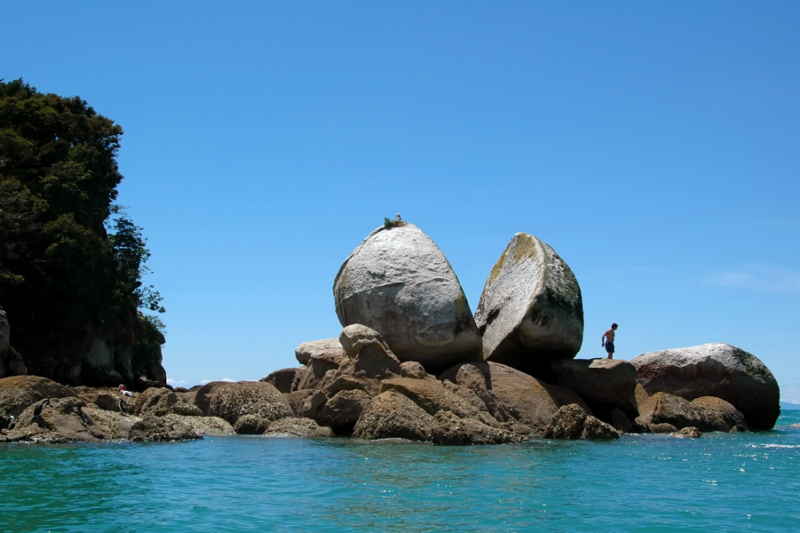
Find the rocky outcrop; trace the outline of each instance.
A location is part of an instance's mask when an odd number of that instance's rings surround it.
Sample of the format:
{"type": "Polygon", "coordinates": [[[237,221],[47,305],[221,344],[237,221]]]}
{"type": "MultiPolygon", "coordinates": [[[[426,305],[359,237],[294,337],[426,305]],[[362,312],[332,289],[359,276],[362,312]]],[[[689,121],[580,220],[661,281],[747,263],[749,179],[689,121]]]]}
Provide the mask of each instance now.
{"type": "Polygon", "coordinates": [[[615,406],[631,416],[637,416],[637,406],[635,394],[637,379],[636,367],[624,360],[594,359],[588,360],[577,359],[558,362],[551,364],[551,370],[558,384],[573,391],[588,402],[593,409],[603,411],[611,411],[615,406]]]}
{"type": "Polygon", "coordinates": [[[134,422],[129,433],[128,439],[133,442],[164,442],[171,441],[192,440],[203,438],[195,432],[195,429],[184,420],[179,418],[170,419],[163,417],[152,416],[148,415],[134,422]]]}
{"type": "Polygon", "coordinates": [[[504,429],[489,426],[477,420],[468,418],[460,418],[450,411],[438,411],[434,417],[432,440],[435,444],[444,445],[479,445],[512,443],[524,440],[522,437],[504,429]]]}
{"type": "Polygon", "coordinates": [[[659,392],[650,397],[640,408],[640,414],[636,421],[636,425],[648,428],[652,432],[671,432],[688,427],[694,427],[703,432],[718,431],[726,432],[735,431],[747,431],[747,426],[744,416],[733,405],[718,398],[710,397],[703,397],[690,401],[675,395],[659,392]],[[660,427],[667,424],[669,428],[660,427]]]}
{"type": "Polygon", "coordinates": [[[17,417],[28,407],[47,398],[51,399],[78,397],[72,390],[47,378],[36,376],[14,376],[0,379],[0,415],[6,417],[11,415],[17,417]]]}
{"type": "Polygon", "coordinates": [[[677,432],[673,433],[672,436],[679,438],[700,438],[702,435],[701,431],[697,428],[692,426],[683,428],[677,432]]]}
{"type": "Polygon", "coordinates": [[[396,227],[381,227],[369,235],[346,259],[336,276],[333,289],[337,315],[342,325],[363,324],[379,332],[394,353],[401,361],[416,360],[428,369],[441,370],[461,361],[481,360],[481,340],[464,292],[448,261],[433,241],[417,227],[410,224],[404,224],[396,227]]]}
{"type": "Polygon", "coordinates": [[[483,359],[504,364],[534,374],[547,367],[550,362],[575,357],[581,347],[584,323],[581,290],[572,271],[550,246],[527,233],[518,233],[513,238],[492,269],[486,281],[476,312],[475,321],[482,335],[483,359]]]}
{"type": "Polygon", "coordinates": [[[704,396],[711,396],[723,399],[731,404],[743,414],[749,427],[758,430],[767,430],[773,428],[780,413],[780,393],[778,384],[770,370],[757,358],[751,354],[731,345],[718,343],[646,353],[630,360],[637,370],[640,382],[648,393],[666,392],[690,400],[704,396]]]}
{"type": "Polygon", "coordinates": [[[263,382],[211,382],[200,388],[196,393],[195,402],[205,416],[219,416],[234,425],[240,416],[248,414],[258,415],[271,422],[286,417],[294,416],[292,409],[285,397],[271,384],[263,382]]]}

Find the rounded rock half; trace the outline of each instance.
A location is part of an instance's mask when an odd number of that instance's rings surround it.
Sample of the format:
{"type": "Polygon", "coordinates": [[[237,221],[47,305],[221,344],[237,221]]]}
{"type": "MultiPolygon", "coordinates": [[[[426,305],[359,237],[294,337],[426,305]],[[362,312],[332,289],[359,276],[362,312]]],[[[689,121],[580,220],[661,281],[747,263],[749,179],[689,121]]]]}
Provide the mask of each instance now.
{"type": "Polygon", "coordinates": [[[360,323],[379,332],[394,354],[402,361],[418,361],[427,368],[442,369],[463,361],[481,360],[481,340],[466,297],[458,279],[449,263],[437,245],[419,227],[407,223],[398,226],[377,228],[346,259],[336,276],[333,288],[337,315],[342,326],[360,323]]]}
{"type": "Polygon", "coordinates": [[[581,290],[573,272],[549,245],[526,233],[517,233],[493,267],[485,284],[475,316],[476,323],[482,335],[484,359],[502,363],[527,372],[535,372],[545,368],[552,361],[574,358],[582,344],[584,323],[581,290]]]}

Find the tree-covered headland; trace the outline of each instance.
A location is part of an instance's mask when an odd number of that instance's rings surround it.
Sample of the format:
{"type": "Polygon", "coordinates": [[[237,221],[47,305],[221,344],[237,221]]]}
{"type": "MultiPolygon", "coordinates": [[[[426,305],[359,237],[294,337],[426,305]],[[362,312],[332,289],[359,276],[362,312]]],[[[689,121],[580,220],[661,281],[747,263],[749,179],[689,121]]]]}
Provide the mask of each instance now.
{"type": "Polygon", "coordinates": [[[156,313],[164,311],[159,293],[143,283],[149,253],[141,230],[116,203],[117,187],[122,179],[116,159],[123,128],[99,114],[79,97],[66,98],[53,94],[43,94],[21,80],[0,82],[0,303],[12,328],[11,348],[0,352],[0,377],[25,372],[72,384],[133,386],[146,380],[166,381],[166,374],[160,362],[164,328],[156,313]]]}

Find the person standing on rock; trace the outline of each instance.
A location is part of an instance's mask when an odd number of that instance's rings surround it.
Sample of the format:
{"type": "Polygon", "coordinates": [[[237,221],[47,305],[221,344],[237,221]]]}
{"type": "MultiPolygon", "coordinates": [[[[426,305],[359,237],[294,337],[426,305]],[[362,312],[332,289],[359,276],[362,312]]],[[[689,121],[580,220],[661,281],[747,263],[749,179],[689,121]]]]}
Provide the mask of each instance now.
{"type": "Polygon", "coordinates": [[[613,355],[615,351],[614,341],[615,339],[615,333],[618,327],[618,323],[613,323],[610,329],[606,331],[603,335],[601,339],[601,345],[604,346],[608,354],[608,359],[613,359],[613,355]]]}

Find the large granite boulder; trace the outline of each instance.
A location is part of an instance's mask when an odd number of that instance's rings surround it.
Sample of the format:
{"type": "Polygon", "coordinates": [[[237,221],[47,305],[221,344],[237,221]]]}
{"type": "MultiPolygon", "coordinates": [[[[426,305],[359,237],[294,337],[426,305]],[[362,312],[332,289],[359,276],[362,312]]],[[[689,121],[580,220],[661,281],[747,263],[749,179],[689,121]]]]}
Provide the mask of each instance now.
{"type": "Polygon", "coordinates": [[[459,281],[443,253],[427,235],[414,225],[405,223],[392,227],[381,227],[370,234],[346,259],[336,276],[333,288],[337,315],[342,325],[363,324],[381,333],[394,354],[402,361],[415,360],[420,362],[428,369],[442,370],[460,361],[481,360],[481,340],[467,300],[459,281]]]}
{"type": "Polygon", "coordinates": [[[434,415],[441,411],[449,411],[458,417],[464,419],[473,419],[489,426],[498,426],[497,421],[491,416],[486,408],[482,409],[445,387],[437,380],[424,380],[409,378],[396,378],[382,381],[380,392],[385,392],[389,390],[393,390],[402,394],[410,399],[429,414],[434,415]]]}
{"type": "Polygon", "coordinates": [[[198,406],[189,402],[181,395],[165,388],[149,388],[136,396],[135,409],[136,414],[143,416],[147,415],[158,416],[164,416],[168,414],[174,414],[186,416],[202,416],[202,412],[198,406]]]}
{"type": "Polygon", "coordinates": [[[195,402],[205,416],[218,416],[226,420],[231,424],[235,424],[239,417],[246,414],[251,414],[260,416],[268,421],[273,421],[286,417],[295,416],[292,408],[285,397],[271,384],[264,382],[246,382],[212,382],[205,385],[196,392],[195,402]]]}
{"type": "Polygon", "coordinates": [[[637,407],[635,392],[638,377],[635,367],[627,361],[612,359],[577,359],[561,361],[551,364],[550,370],[554,376],[556,383],[575,392],[597,410],[601,412],[610,411],[615,407],[622,409],[626,414],[636,417],[637,407]]]}
{"type": "Polygon", "coordinates": [[[766,365],[750,353],[728,344],[713,343],[693,347],[651,352],[636,357],[630,362],[636,367],[640,381],[647,393],[666,392],[690,400],[704,396],[713,396],[729,402],[744,415],[749,427],[756,430],[767,430],[773,428],[780,413],[780,393],[778,383],[766,365]]]}
{"type": "Polygon", "coordinates": [[[292,386],[297,376],[298,368],[285,368],[274,371],[260,381],[270,383],[283,393],[290,393],[292,390],[292,386]]]}
{"type": "Polygon", "coordinates": [[[518,233],[513,238],[492,269],[487,279],[476,311],[475,320],[482,335],[484,359],[504,364],[534,374],[547,367],[551,361],[574,358],[582,344],[584,323],[581,290],[573,272],[549,245],[526,233],[518,233]]]}

